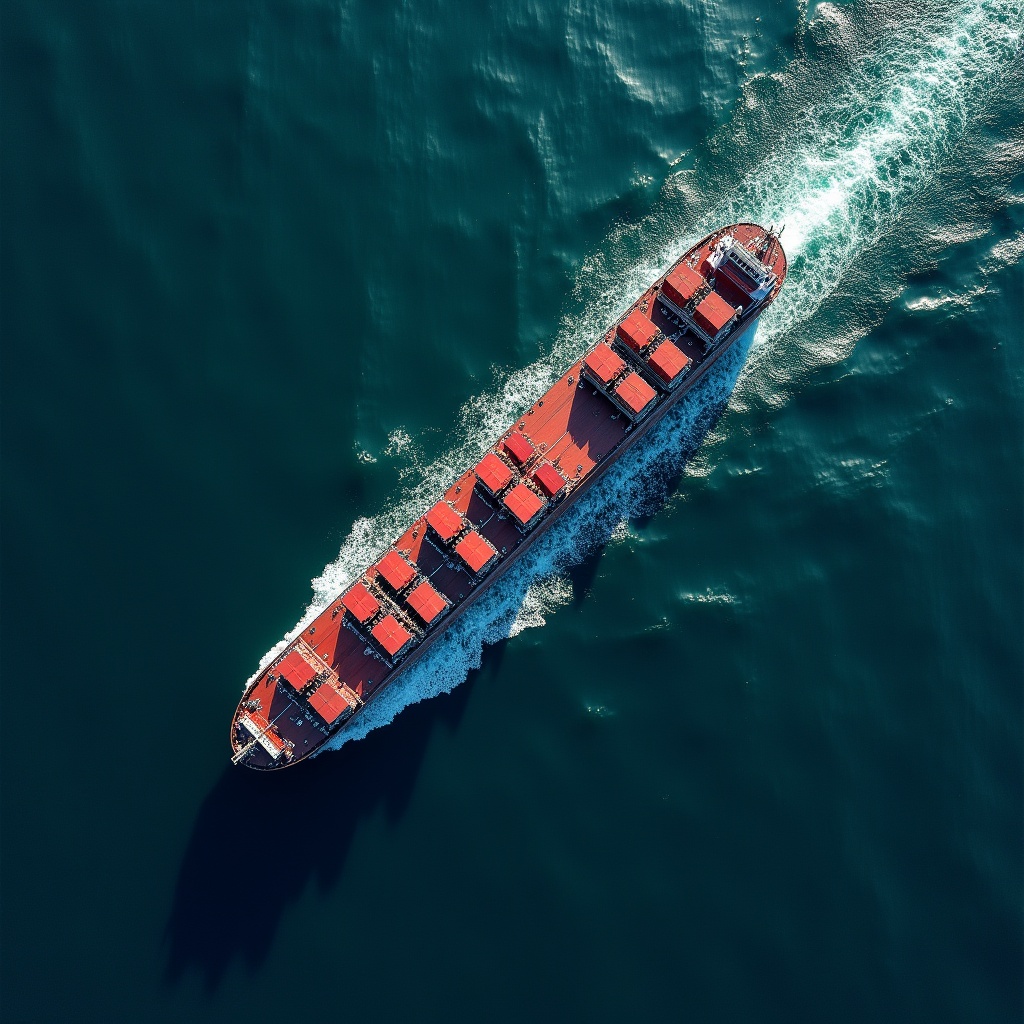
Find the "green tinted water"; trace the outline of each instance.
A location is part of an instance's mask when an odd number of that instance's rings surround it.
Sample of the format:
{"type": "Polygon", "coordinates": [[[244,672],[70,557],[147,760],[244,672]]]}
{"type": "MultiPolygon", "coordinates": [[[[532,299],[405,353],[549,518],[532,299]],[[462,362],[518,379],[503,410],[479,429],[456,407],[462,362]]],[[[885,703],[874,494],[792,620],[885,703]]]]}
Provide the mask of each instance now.
{"type": "Polygon", "coordinates": [[[996,3],[706,7],[516,4],[476,11],[432,5],[9,6],[3,38],[3,834],[4,1019],[507,1019],[1012,1020],[1020,1009],[1022,496],[1020,310],[1024,245],[1020,7],[996,3]],[[245,679],[283,635],[363,566],[672,259],[708,227],[741,217],[784,223],[792,277],[743,358],[718,374],[643,452],[634,480],[621,473],[366,723],[394,723],[272,780],[228,770],[226,726],[245,679]]]}

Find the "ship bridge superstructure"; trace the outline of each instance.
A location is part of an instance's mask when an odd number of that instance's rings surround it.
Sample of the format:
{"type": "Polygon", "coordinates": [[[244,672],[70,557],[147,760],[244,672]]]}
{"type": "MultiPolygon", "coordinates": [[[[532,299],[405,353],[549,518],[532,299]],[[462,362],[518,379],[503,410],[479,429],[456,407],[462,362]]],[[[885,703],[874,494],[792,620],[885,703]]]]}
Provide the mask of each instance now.
{"type": "MultiPolygon", "coordinates": [[[[719,239],[707,260],[708,266],[714,271],[722,271],[755,302],[762,300],[771,292],[777,280],[776,273],[744,245],[733,234],[726,234],[719,239]]],[[[769,247],[774,236],[770,235],[768,243],[769,247]]]]}

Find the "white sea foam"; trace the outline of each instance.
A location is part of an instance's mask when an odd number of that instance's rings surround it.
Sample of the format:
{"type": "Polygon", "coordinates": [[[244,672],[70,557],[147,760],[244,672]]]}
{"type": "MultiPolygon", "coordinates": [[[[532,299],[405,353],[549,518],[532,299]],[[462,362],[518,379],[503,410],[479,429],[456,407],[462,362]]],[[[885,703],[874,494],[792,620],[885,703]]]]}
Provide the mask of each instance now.
{"type": "Polygon", "coordinates": [[[689,603],[728,606],[733,606],[739,604],[739,599],[734,595],[725,591],[716,591],[708,588],[703,591],[684,592],[679,595],[681,601],[689,603]]]}
{"type": "MultiPolygon", "coordinates": [[[[785,337],[787,345],[807,345],[799,329],[841,284],[846,269],[889,230],[954,153],[957,142],[984,111],[985,98],[1020,56],[1024,12],[1014,0],[982,0],[937,7],[933,16],[895,29],[882,47],[855,66],[841,86],[798,120],[782,151],[751,170],[723,204],[709,204],[685,238],[667,226],[647,223],[633,229],[650,232],[646,257],[611,272],[600,253],[584,262],[575,292],[586,318],[564,324],[547,354],[533,364],[505,375],[492,390],[469,400],[459,413],[455,446],[428,465],[415,458],[403,475],[403,494],[382,514],[356,520],[337,557],[313,582],[313,600],[295,628],[262,660],[264,665],[374,559],[468,465],[472,464],[500,432],[534,401],[651,279],[665,270],[693,241],[720,224],[742,219],[787,226],[784,239],[791,273],[781,296],[759,325],[755,352],[744,372],[747,380],[761,372],[775,342],[785,337]]],[[[636,481],[679,470],[717,408],[730,399],[748,350],[744,348],[715,368],[630,461],[630,473],[615,466],[599,486],[568,513],[519,566],[438,642],[427,658],[395,681],[352,725],[327,744],[333,749],[392,720],[405,706],[457,687],[480,662],[483,647],[543,621],[572,591],[559,573],[609,537],[658,490],[636,481]]],[[[706,473],[710,464],[706,452],[684,467],[691,477],[706,473]]],[[[412,442],[400,432],[391,436],[388,450],[403,451],[412,442]]],[[[808,362],[841,356],[842,352],[800,352],[808,362]]],[[[678,174],[666,183],[666,195],[686,187],[678,174]]],[[[828,4],[819,6],[822,16],[838,17],[828,4]]]]}
{"type": "Polygon", "coordinates": [[[754,172],[738,193],[749,193],[756,201],[730,204],[730,212],[752,207],[756,220],[786,224],[784,239],[793,275],[780,299],[764,317],[760,334],[761,344],[786,334],[806,319],[833,293],[858,256],[889,231],[954,153],[973,119],[983,114],[985,96],[1004,85],[1004,77],[1020,59],[1024,24],[1024,6],[1014,0],[984,0],[941,8],[934,23],[909,23],[898,30],[882,50],[862,60],[844,89],[820,108],[809,111],[800,127],[813,144],[801,146],[794,156],[754,172]]]}
{"type": "MultiPolygon", "coordinates": [[[[842,87],[797,118],[784,146],[750,170],[724,203],[708,205],[691,236],[670,239],[630,272],[625,296],[632,296],[681,255],[692,242],[720,224],[743,220],[785,227],[783,242],[791,267],[787,285],[760,323],[751,370],[771,354],[773,340],[783,337],[792,345],[794,329],[807,321],[836,290],[860,256],[886,234],[950,159],[973,122],[984,114],[985,98],[995,89],[1004,88],[1006,76],[1021,59],[1024,7],[1018,0],[976,0],[968,3],[939,5],[931,19],[906,23],[893,30],[879,51],[867,55],[852,69],[842,87]]],[[[841,359],[851,339],[845,338],[843,348],[803,349],[804,365],[841,359]]],[[[843,15],[830,4],[821,4],[816,15],[841,21],[843,15]]],[[[678,172],[665,188],[684,190],[687,172],[678,172]]],[[[601,272],[598,259],[587,270],[601,272]]]]}

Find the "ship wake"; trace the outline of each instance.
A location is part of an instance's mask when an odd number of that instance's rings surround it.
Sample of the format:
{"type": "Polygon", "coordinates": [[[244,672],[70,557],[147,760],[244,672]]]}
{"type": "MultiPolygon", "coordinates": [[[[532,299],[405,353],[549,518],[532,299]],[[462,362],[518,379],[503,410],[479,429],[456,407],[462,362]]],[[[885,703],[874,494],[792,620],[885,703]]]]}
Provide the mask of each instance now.
{"type": "MultiPolygon", "coordinates": [[[[721,437],[714,421],[726,405],[743,406],[746,390],[765,398],[765,363],[783,340],[802,365],[820,365],[844,357],[852,340],[813,343],[805,326],[814,313],[840,289],[845,270],[889,233],[955,155],[959,141],[984,118],[987,101],[1020,59],[1024,15],[1016,2],[978,1],[934,7],[928,16],[891,28],[883,45],[857,59],[832,93],[791,119],[793,127],[756,166],[713,190],[730,195],[726,203],[698,203],[693,234],[680,239],[671,196],[695,187],[682,171],[665,182],[665,202],[644,223],[621,229],[582,268],[573,300],[579,317],[566,318],[548,353],[530,366],[505,374],[490,391],[470,400],[461,411],[454,435],[461,440],[437,459],[422,465],[404,443],[403,493],[385,512],[356,521],[338,556],[313,582],[314,598],[297,626],[262,659],[261,668],[404,530],[466,466],[475,462],[508,424],[518,417],[637,295],[695,241],[721,224],[744,220],[786,226],[783,242],[789,261],[789,276],[778,300],[763,317],[753,341],[746,339],[715,367],[630,459],[629,467],[616,467],[537,544],[534,549],[437,643],[426,658],[394,681],[352,724],[323,747],[332,750],[391,721],[404,707],[455,688],[480,664],[483,648],[543,621],[572,592],[562,573],[615,535],[617,524],[645,510],[678,474],[705,475],[721,437]],[[646,253],[623,266],[618,255],[640,244],[646,253]]],[[[843,13],[823,3],[814,16],[841,24],[843,13]]],[[[799,92],[784,81],[779,92],[799,92]]]]}

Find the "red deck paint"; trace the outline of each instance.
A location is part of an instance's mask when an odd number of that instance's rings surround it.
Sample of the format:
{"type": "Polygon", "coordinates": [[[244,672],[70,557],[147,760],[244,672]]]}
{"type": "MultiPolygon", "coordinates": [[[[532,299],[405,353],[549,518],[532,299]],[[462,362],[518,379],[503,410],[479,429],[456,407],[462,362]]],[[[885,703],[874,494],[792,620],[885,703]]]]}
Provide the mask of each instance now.
{"type": "Polygon", "coordinates": [[[637,415],[644,411],[657,395],[655,390],[635,372],[631,372],[615,389],[615,394],[637,415]]]}
{"type": "Polygon", "coordinates": [[[535,448],[526,437],[517,431],[511,433],[502,443],[503,447],[515,460],[521,466],[528,462],[534,455],[535,448]]]}
{"type": "Polygon", "coordinates": [[[648,364],[661,379],[667,383],[674,381],[690,364],[691,359],[669,340],[664,340],[648,358],[648,364]]]}
{"type": "Polygon", "coordinates": [[[543,492],[550,498],[556,497],[565,486],[566,482],[550,462],[543,462],[534,472],[533,479],[543,492]]]}
{"type": "Polygon", "coordinates": [[[406,559],[396,551],[392,550],[387,553],[375,566],[378,572],[389,585],[396,591],[401,591],[415,578],[415,571],[406,559]]]}
{"type": "Polygon", "coordinates": [[[497,555],[497,551],[490,542],[475,530],[471,530],[456,546],[455,550],[458,555],[475,574],[479,574],[497,555]]]}
{"type": "Polygon", "coordinates": [[[633,352],[642,353],[659,334],[659,328],[639,310],[634,310],[616,328],[617,335],[633,352]]]}
{"type": "Polygon", "coordinates": [[[427,523],[444,543],[449,543],[456,537],[463,527],[463,519],[446,501],[442,500],[436,503],[427,514],[426,519],[427,523]]]}
{"type": "Polygon", "coordinates": [[[520,483],[509,492],[502,501],[505,506],[523,526],[527,526],[542,511],[546,504],[544,500],[534,492],[524,483],[520,483]]]}
{"type": "Polygon", "coordinates": [[[380,609],[379,603],[376,599],[367,589],[363,583],[357,581],[342,598],[342,604],[360,624],[364,624],[374,617],[380,609]]]}
{"type": "Polygon", "coordinates": [[[442,613],[447,609],[448,603],[434,588],[428,581],[424,581],[412,590],[407,599],[407,604],[419,617],[425,624],[429,625],[439,618],[442,613]]]}
{"type": "Polygon", "coordinates": [[[393,615],[388,614],[371,629],[372,635],[388,654],[393,657],[399,653],[412,639],[412,636],[393,615]]]}
{"type": "Polygon", "coordinates": [[[606,343],[602,342],[596,346],[594,350],[585,357],[584,365],[602,385],[607,386],[616,378],[625,366],[624,362],[606,343]]]}
{"type": "Polygon", "coordinates": [[[476,473],[479,480],[492,494],[497,495],[512,481],[514,474],[511,468],[495,454],[491,451],[476,465],[476,473]]]}

